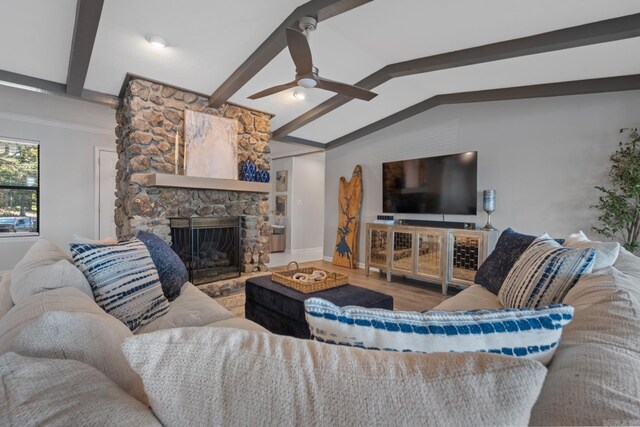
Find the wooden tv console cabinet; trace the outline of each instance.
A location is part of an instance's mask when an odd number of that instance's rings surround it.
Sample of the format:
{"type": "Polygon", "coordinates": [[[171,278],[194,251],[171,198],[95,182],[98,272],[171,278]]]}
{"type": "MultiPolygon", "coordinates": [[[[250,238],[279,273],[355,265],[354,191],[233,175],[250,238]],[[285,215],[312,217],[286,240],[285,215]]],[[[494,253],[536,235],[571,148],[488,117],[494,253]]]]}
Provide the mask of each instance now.
{"type": "Polygon", "coordinates": [[[391,274],[442,284],[442,294],[447,295],[448,286],[472,286],[478,267],[495,247],[499,232],[495,230],[488,231],[484,230],[453,229],[429,227],[367,223],[366,228],[366,243],[365,272],[369,275],[370,267],[374,267],[386,273],[387,280],[391,281],[391,274]]]}

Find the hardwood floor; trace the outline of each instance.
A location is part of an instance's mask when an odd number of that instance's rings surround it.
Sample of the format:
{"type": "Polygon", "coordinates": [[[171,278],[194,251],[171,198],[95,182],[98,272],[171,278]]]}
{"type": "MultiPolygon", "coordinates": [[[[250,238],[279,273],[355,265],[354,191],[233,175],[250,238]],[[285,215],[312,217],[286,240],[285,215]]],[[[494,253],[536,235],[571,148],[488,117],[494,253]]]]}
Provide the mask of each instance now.
{"type": "MultiPolygon", "coordinates": [[[[431,309],[449,297],[442,295],[440,286],[424,283],[413,283],[406,281],[399,281],[395,277],[393,282],[387,282],[386,276],[382,275],[375,271],[371,271],[369,277],[365,276],[365,269],[352,269],[336,266],[326,261],[312,261],[310,262],[300,263],[300,267],[316,267],[345,274],[349,277],[349,284],[352,284],[384,293],[393,296],[394,300],[394,308],[397,310],[418,311],[420,312],[431,309]]],[[[286,269],[286,266],[270,268],[271,272],[286,269]]]]}

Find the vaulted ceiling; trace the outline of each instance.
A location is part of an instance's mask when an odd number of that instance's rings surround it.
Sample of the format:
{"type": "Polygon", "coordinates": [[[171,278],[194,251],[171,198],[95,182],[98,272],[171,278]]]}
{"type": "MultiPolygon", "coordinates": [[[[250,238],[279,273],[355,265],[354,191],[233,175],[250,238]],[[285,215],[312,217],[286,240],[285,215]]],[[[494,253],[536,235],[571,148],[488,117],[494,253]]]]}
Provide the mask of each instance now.
{"type": "Polygon", "coordinates": [[[372,123],[389,124],[389,117],[429,99],[435,100],[404,114],[450,102],[477,100],[470,92],[485,91],[480,99],[500,99],[533,96],[536,90],[551,91],[545,84],[595,79],[571,90],[558,85],[557,92],[578,93],[640,88],[640,56],[640,16],[594,27],[589,24],[640,13],[639,0],[373,0],[279,0],[275,1],[145,0],[22,0],[0,4],[0,79],[104,101],[104,94],[117,97],[128,72],[205,94],[218,93],[233,81],[238,87],[217,98],[276,114],[271,123],[277,140],[300,140],[313,146],[334,146],[362,135],[372,123]],[[323,77],[352,84],[359,82],[379,95],[371,101],[336,99],[333,93],[307,88],[304,101],[292,98],[293,89],[255,101],[246,98],[253,93],[294,79],[295,67],[283,43],[282,24],[295,21],[295,12],[322,13],[317,30],[310,34],[314,62],[323,77]],[[422,71],[434,71],[405,75],[394,68],[391,76],[384,73],[393,64],[487,45],[492,46],[468,51],[469,55],[430,58],[422,71]],[[167,49],[153,49],[144,38],[152,32],[169,40],[167,49]],[[265,63],[243,68],[242,63],[257,56],[265,63]],[[536,86],[528,91],[499,92],[495,89],[536,86]],[[508,44],[502,42],[551,32],[555,33],[508,44]],[[631,79],[615,81],[608,78],[633,75],[631,79]],[[73,86],[80,84],[86,91],[74,93],[73,86]],[[583,26],[561,34],[556,30],[583,26]],[[249,73],[245,79],[237,79],[240,71],[249,73]],[[464,94],[454,99],[450,94],[464,94]]]}

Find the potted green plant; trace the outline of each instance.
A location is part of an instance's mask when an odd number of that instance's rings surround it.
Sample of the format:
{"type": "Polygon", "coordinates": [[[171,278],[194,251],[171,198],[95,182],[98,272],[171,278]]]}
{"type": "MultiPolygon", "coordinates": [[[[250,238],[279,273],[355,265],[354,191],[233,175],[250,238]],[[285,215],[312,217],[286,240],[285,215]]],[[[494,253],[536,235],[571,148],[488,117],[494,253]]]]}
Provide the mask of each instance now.
{"type": "Polygon", "coordinates": [[[640,248],[639,238],[640,234],[640,135],[637,128],[622,128],[619,133],[627,133],[627,141],[619,143],[618,149],[611,155],[610,159],[612,164],[609,172],[610,188],[599,186],[594,187],[601,192],[598,203],[592,206],[602,212],[598,217],[600,224],[592,227],[593,231],[606,237],[619,239],[627,250],[634,252],[640,248]]]}

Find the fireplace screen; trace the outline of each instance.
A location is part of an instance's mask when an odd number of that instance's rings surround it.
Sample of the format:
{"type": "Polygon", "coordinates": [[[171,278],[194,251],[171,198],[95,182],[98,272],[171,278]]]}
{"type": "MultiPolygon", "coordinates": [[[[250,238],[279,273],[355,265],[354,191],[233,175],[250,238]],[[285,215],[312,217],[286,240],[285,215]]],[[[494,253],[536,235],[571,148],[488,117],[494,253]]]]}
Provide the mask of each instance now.
{"type": "Polygon", "coordinates": [[[240,276],[240,217],[232,217],[213,218],[207,217],[192,217],[190,218],[170,218],[170,224],[173,250],[180,256],[188,270],[191,283],[196,285],[240,276]]]}

